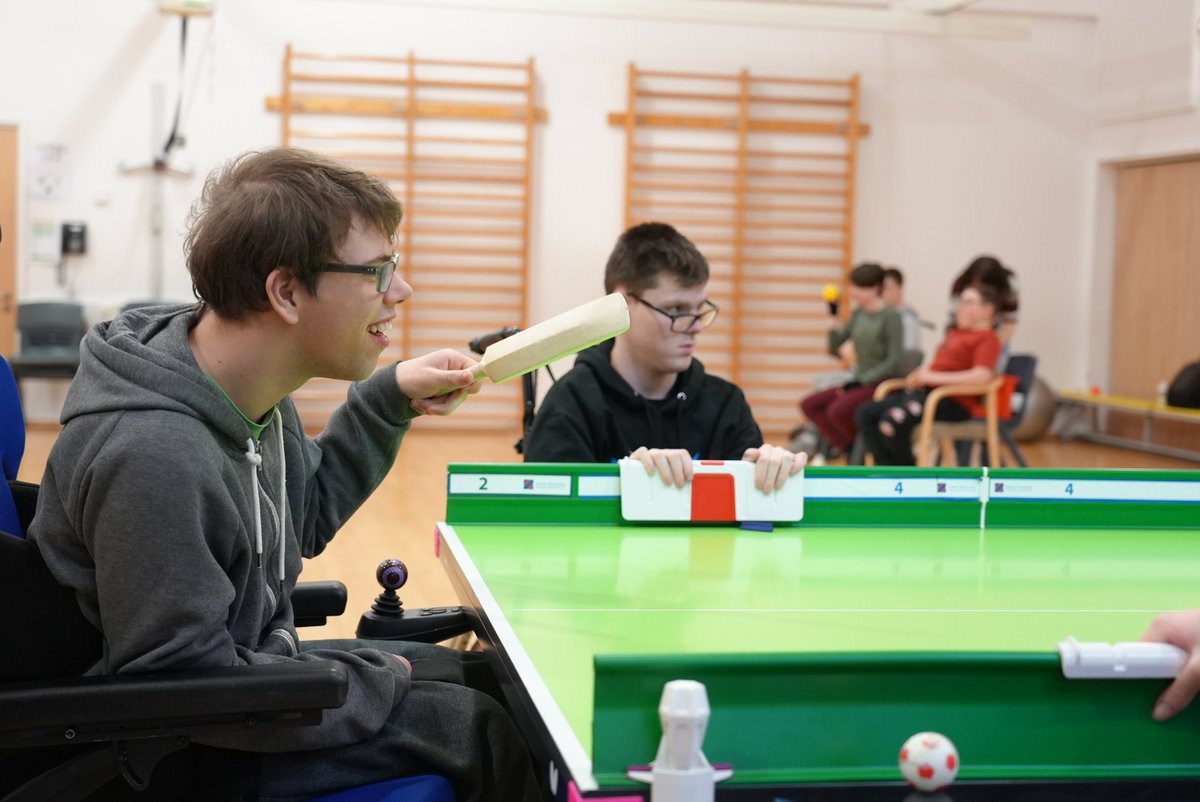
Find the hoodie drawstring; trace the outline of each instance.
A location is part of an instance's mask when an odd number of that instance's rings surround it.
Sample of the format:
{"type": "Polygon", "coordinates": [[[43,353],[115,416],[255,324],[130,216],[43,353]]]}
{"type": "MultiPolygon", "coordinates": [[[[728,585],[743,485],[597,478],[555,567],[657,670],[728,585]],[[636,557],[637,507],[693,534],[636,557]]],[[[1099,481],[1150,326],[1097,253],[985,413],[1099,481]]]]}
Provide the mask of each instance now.
{"type": "Polygon", "coordinates": [[[279,491],[278,496],[279,518],[279,525],[278,574],[280,582],[284,580],[286,541],[286,521],[288,505],[286,490],[286,464],[284,450],[284,437],[282,417],[277,406],[274,412],[274,419],[277,436],[279,471],[279,491]]]}
{"type": "Polygon", "coordinates": [[[681,448],[686,448],[687,445],[685,441],[683,423],[684,415],[684,411],[683,407],[687,400],[687,394],[681,391],[676,394],[675,424],[676,428],[676,441],[679,442],[681,448]]]}
{"type": "MultiPolygon", "coordinates": [[[[284,437],[282,419],[277,407],[273,416],[278,447],[279,481],[278,505],[279,513],[278,552],[278,575],[281,582],[284,576],[286,550],[285,541],[287,506],[286,487],[286,469],[284,457],[284,437]]],[[[254,438],[247,438],[247,450],[244,455],[251,467],[252,490],[255,519],[255,552],[256,568],[262,567],[263,544],[262,523],[258,469],[263,463],[262,455],[258,453],[254,438]]]]}
{"type": "Polygon", "coordinates": [[[259,493],[258,468],[262,465],[262,456],[256,451],[254,438],[247,438],[247,450],[244,456],[251,466],[252,489],[253,503],[255,518],[255,568],[261,568],[263,555],[261,511],[259,493]]]}

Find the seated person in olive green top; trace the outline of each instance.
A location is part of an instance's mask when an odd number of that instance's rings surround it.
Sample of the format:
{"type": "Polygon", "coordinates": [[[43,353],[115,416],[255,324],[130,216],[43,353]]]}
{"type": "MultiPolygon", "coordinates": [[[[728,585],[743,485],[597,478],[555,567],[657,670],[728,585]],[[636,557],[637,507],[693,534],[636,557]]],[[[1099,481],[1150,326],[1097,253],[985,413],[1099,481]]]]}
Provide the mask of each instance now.
{"type": "Polygon", "coordinates": [[[850,275],[850,297],[857,307],[844,326],[832,313],[829,318],[828,349],[831,355],[853,354],[852,377],[850,381],[812,393],[801,400],[800,407],[804,415],[825,437],[833,448],[843,452],[849,452],[857,434],[856,412],[859,407],[872,399],[876,387],[881,381],[903,375],[905,351],[903,325],[899,312],[887,304],[883,295],[884,269],[876,263],[863,263],[854,268],[850,275]]]}

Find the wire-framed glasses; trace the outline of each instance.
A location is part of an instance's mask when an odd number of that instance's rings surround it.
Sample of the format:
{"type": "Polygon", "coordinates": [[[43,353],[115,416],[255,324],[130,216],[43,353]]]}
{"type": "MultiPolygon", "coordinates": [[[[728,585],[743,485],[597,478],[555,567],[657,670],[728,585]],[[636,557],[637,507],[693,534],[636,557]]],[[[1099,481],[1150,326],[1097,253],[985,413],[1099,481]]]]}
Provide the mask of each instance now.
{"type": "Polygon", "coordinates": [[[670,331],[678,333],[688,332],[698,321],[702,329],[707,328],[715,322],[719,312],[719,306],[707,299],[702,302],[700,311],[693,313],[674,314],[646,301],[635,293],[627,293],[630,297],[670,320],[670,331]]]}

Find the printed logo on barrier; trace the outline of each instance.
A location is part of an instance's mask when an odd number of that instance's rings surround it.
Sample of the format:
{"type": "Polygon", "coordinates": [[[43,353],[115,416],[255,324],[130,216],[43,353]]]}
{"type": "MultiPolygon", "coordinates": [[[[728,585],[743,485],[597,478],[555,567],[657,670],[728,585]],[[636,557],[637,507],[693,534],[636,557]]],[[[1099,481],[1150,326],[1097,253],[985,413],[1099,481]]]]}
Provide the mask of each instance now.
{"type": "Polygon", "coordinates": [[[937,493],[947,493],[947,484],[944,482],[938,482],[936,490],[937,493]]]}
{"type": "Polygon", "coordinates": [[[995,482],[994,485],[994,492],[999,493],[1004,493],[1004,482],[995,482]]]}
{"type": "Polygon", "coordinates": [[[530,490],[534,489],[534,479],[523,479],[523,489],[530,490]]]}

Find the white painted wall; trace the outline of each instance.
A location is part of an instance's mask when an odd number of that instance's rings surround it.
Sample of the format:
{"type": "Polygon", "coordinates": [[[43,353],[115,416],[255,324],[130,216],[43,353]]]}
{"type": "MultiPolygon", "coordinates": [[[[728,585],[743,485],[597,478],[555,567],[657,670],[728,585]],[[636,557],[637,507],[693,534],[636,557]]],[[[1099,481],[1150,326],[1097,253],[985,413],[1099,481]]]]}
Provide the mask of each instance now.
{"type": "MultiPolygon", "coordinates": [[[[862,144],[855,257],[897,264],[909,276],[910,300],[929,320],[943,321],[950,278],[978,253],[993,253],[1019,271],[1023,312],[1014,347],[1037,352],[1049,381],[1068,387],[1084,383],[1094,322],[1085,303],[1096,250],[1099,160],[1170,147],[1200,150],[1200,127],[1191,118],[1130,131],[1097,127],[1097,24],[1083,17],[1036,18],[1029,41],[946,40],[925,37],[436,8],[344,0],[219,0],[213,18],[192,20],[184,85],[187,146],[176,155],[196,168],[191,179],[166,178],[166,295],[191,297],[180,246],[187,210],[209,168],[245,149],[278,143],[279,118],[264,110],[264,97],[278,93],[284,46],[341,52],[417,54],[428,57],[516,61],[535,57],[549,122],[541,127],[535,189],[532,314],[542,318],[600,292],[603,262],[622,224],[623,134],[607,125],[606,114],[624,107],[627,66],[789,75],[862,75],[863,116],[873,132],[862,144]]],[[[27,202],[19,279],[23,299],[75,296],[100,316],[150,291],[150,177],[121,173],[120,165],[149,159],[152,86],[164,83],[171,112],[178,86],[179,18],[160,14],[155,0],[109,2],[0,0],[0,119],[20,123],[27,152],[38,142],[69,146],[68,198],[27,202]],[[52,267],[32,262],[30,229],[35,221],[84,220],[89,225],[89,254],[70,262],[70,286],[57,285],[52,267]]],[[[1136,4],[1148,16],[1156,3],[1136,4]]]]}

